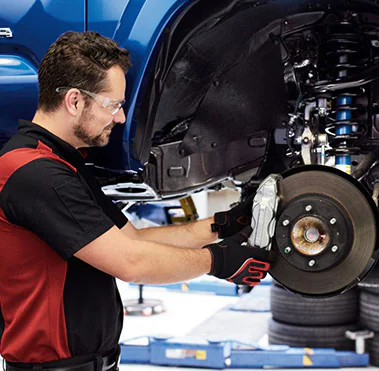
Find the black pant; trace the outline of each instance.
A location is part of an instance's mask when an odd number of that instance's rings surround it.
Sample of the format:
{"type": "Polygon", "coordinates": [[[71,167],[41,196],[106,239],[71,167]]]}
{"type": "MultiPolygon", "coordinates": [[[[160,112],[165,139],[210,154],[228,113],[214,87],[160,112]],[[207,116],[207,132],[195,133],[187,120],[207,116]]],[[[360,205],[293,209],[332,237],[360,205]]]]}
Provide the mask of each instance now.
{"type": "Polygon", "coordinates": [[[118,361],[120,353],[120,348],[119,346],[116,352],[108,356],[92,355],[76,357],[68,360],[57,361],[38,364],[18,364],[6,362],[6,371],[118,371],[118,361]]]}

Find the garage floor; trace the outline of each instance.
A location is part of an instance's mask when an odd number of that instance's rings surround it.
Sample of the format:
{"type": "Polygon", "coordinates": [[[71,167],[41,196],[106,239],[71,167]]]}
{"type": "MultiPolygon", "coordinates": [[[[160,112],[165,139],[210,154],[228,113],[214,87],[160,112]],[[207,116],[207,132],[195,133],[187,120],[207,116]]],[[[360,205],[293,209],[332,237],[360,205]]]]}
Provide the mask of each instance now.
{"type": "MultiPolygon", "coordinates": [[[[258,342],[263,345],[267,344],[267,321],[270,316],[269,312],[241,312],[220,310],[226,307],[232,305],[238,301],[239,297],[223,296],[191,292],[187,293],[177,292],[159,288],[144,287],[144,299],[159,299],[163,300],[166,312],[148,317],[130,316],[124,316],[124,325],[121,340],[141,336],[157,336],[166,335],[175,336],[194,335],[206,338],[217,335],[244,341],[251,341],[258,342]]],[[[119,282],[120,293],[123,299],[136,299],[138,295],[138,287],[119,282]]],[[[125,365],[120,365],[121,371],[153,371],[157,369],[164,370],[165,368],[160,366],[138,365],[125,365]]],[[[340,370],[353,370],[353,368],[344,368],[340,370]]],[[[379,368],[375,367],[368,367],[374,370],[379,368]]],[[[178,369],[171,367],[167,370],[178,369]]],[[[322,370],[336,370],[331,368],[322,370]]]]}
{"type": "MultiPolygon", "coordinates": [[[[269,312],[242,312],[220,311],[226,307],[235,304],[239,299],[238,297],[220,296],[204,293],[184,293],[158,288],[144,287],[144,299],[159,299],[163,301],[166,312],[148,317],[130,316],[124,316],[124,325],[121,340],[142,336],[154,336],[166,335],[175,336],[194,335],[206,338],[217,334],[235,339],[258,342],[263,345],[267,344],[267,321],[270,316],[269,312]],[[219,328],[221,323],[224,328],[219,328]]],[[[120,364],[120,371],[131,371],[180,370],[190,370],[187,368],[179,368],[173,367],[167,368],[159,366],[140,365],[120,364]]],[[[119,281],[118,283],[122,299],[138,299],[138,288],[119,281]]],[[[341,370],[351,371],[355,368],[342,368],[341,370]]],[[[368,367],[373,370],[379,370],[379,367],[368,367]]],[[[233,369],[237,371],[246,371],[246,369],[233,369]]],[[[331,371],[335,368],[321,370],[331,371]]],[[[192,368],[191,370],[205,370],[192,368]]],[[[290,369],[280,369],[285,371],[290,369]]]]}

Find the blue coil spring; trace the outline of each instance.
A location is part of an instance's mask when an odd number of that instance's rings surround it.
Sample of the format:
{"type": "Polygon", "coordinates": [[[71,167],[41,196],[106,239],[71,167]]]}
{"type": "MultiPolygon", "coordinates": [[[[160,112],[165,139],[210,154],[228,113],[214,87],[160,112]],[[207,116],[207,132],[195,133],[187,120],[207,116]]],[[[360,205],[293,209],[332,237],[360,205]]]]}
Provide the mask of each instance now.
{"type": "MultiPolygon", "coordinates": [[[[341,155],[336,155],[336,165],[350,165],[351,161],[349,150],[352,140],[363,134],[359,124],[355,119],[355,113],[358,109],[355,103],[355,98],[360,93],[357,90],[344,92],[335,98],[335,120],[332,124],[328,125],[328,129],[333,133],[332,143],[336,146],[344,147],[345,154],[341,155]]],[[[327,43],[328,50],[327,55],[328,64],[333,73],[336,82],[350,76],[359,69],[359,62],[358,64],[360,45],[360,38],[352,32],[351,25],[340,25],[337,33],[331,35],[327,43]]]]}

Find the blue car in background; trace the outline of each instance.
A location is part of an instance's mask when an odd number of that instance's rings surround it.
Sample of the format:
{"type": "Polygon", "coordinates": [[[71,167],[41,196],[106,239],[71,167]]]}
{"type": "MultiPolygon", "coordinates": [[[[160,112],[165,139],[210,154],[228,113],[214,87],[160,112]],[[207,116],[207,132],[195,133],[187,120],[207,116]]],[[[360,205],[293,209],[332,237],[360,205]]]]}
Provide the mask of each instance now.
{"type": "Polygon", "coordinates": [[[108,147],[90,150],[88,163],[102,184],[105,193],[115,200],[151,201],[177,199],[203,189],[219,189],[231,184],[240,188],[244,197],[254,192],[262,180],[272,173],[281,174],[281,198],[272,250],[275,257],[270,273],[280,282],[294,291],[318,295],[327,292],[339,292],[354,284],[368,272],[377,258],[377,208],[379,189],[379,2],[371,0],[33,0],[2,0],[0,14],[0,147],[16,131],[18,118],[30,119],[36,108],[38,90],[37,71],[40,60],[51,43],[66,30],[93,30],[112,38],[130,51],[133,65],[127,76],[126,124],[115,128],[108,147]],[[319,278],[309,282],[310,273],[319,278]]]}

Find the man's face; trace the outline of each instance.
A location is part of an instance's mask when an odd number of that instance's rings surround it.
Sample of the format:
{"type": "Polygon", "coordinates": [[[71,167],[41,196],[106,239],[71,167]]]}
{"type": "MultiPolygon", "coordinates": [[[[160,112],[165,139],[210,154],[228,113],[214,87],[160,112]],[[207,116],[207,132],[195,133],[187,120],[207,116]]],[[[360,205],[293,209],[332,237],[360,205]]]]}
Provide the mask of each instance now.
{"type": "MultiPolygon", "coordinates": [[[[108,108],[101,106],[98,101],[95,101],[91,98],[78,120],[77,124],[74,127],[74,135],[86,146],[97,146],[101,147],[108,144],[111,132],[114,126],[118,123],[124,123],[126,118],[122,107],[115,115],[112,115],[111,110],[108,108]]],[[[125,91],[125,78],[124,73],[120,67],[114,66],[107,72],[108,80],[107,84],[110,89],[106,92],[98,93],[105,97],[109,98],[113,101],[120,101],[124,99],[125,91]]]]}

